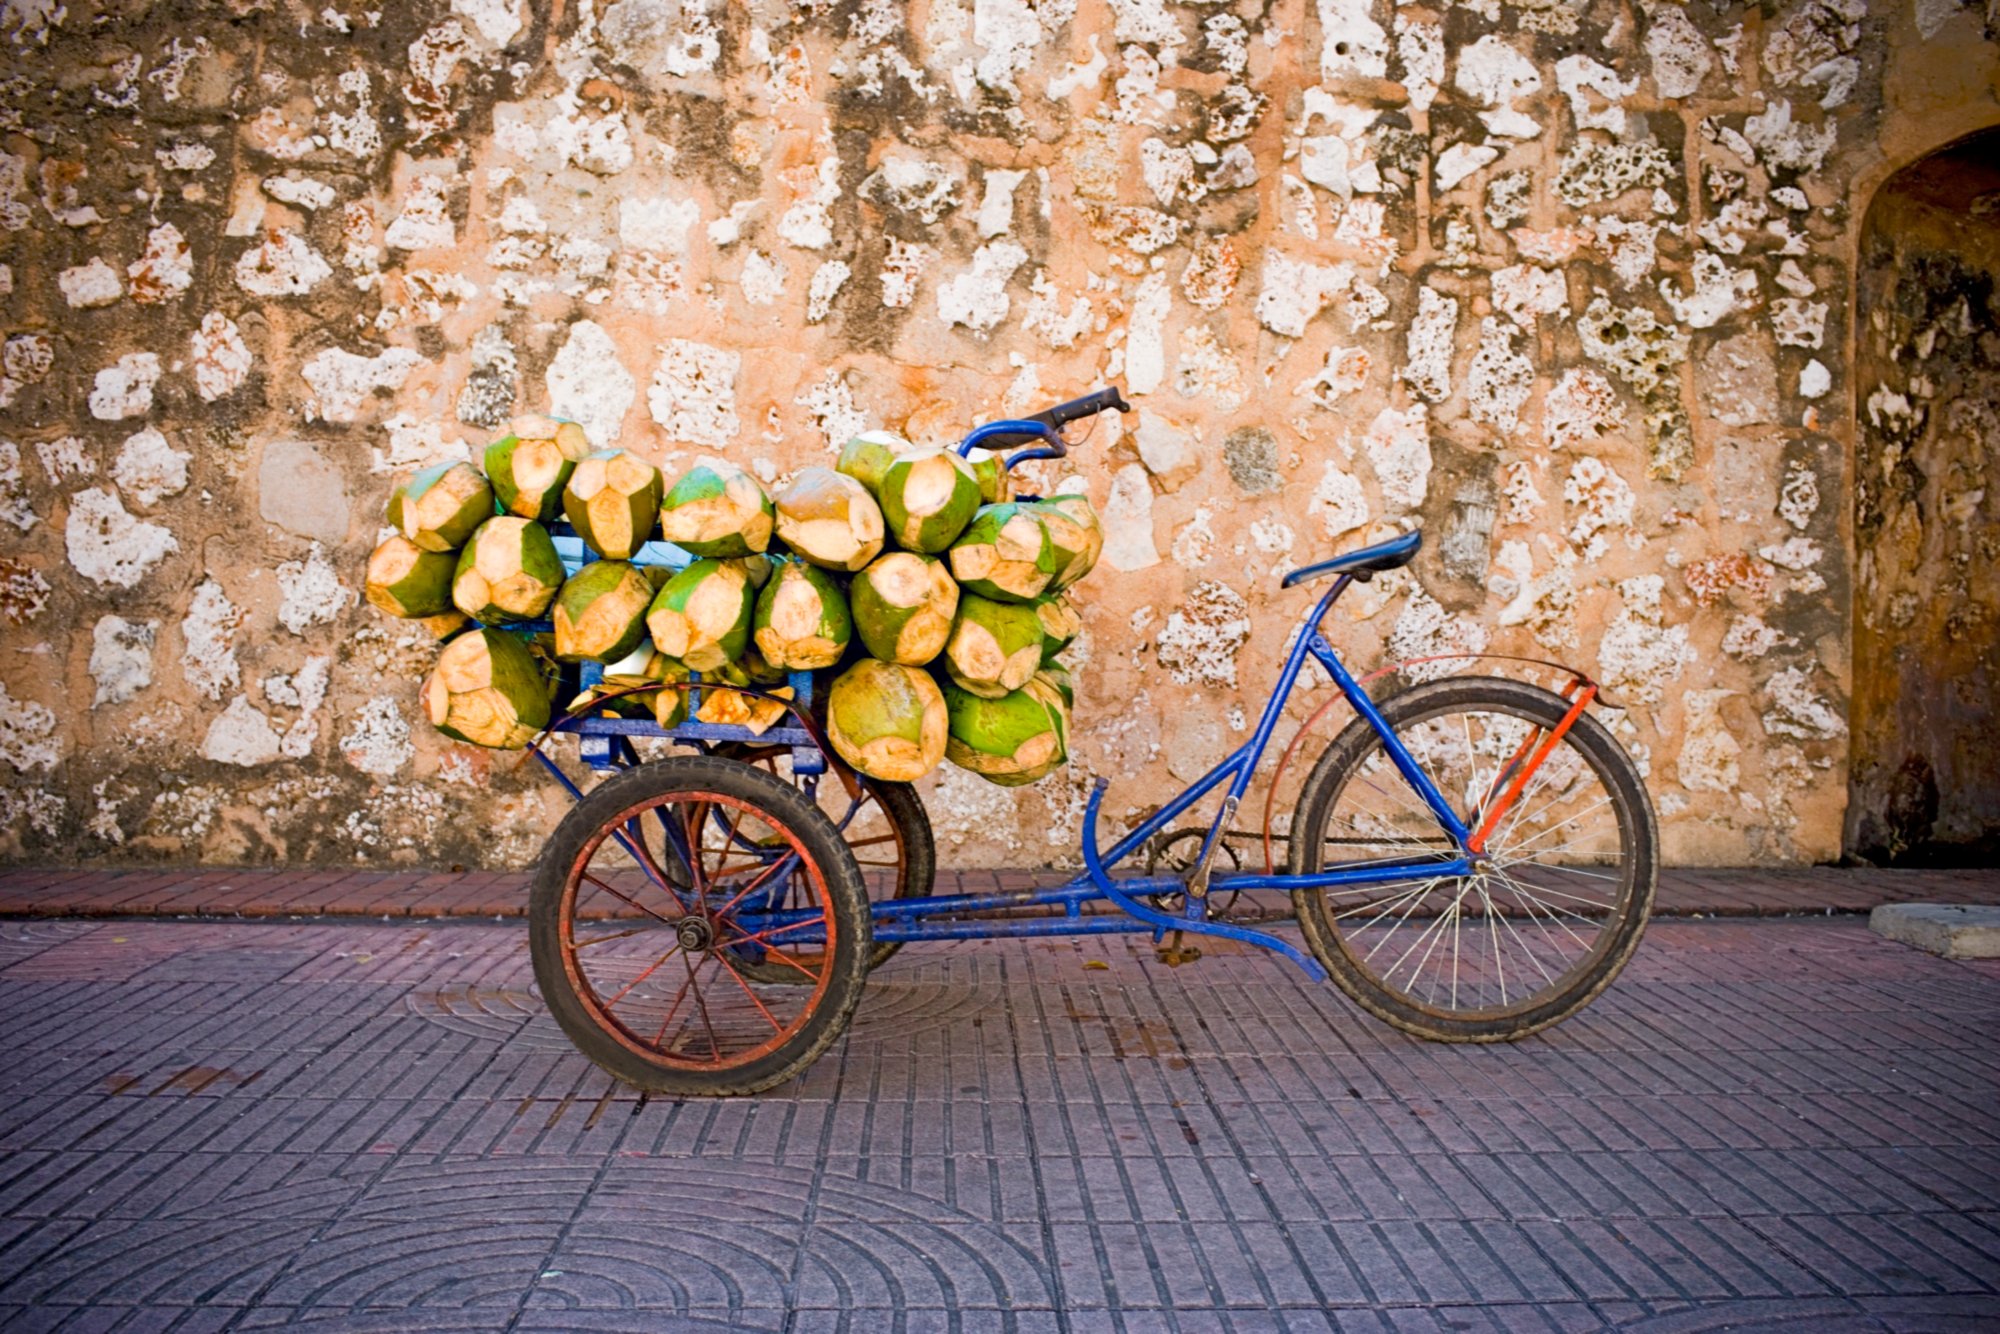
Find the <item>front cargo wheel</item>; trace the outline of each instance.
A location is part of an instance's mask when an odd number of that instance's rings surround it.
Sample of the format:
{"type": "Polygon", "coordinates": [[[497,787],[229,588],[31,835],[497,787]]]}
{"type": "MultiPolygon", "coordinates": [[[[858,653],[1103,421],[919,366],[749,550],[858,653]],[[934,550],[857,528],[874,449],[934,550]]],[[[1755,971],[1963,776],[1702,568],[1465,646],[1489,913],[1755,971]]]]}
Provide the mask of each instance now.
{"type": "Polygon", "coordinates": [[[871,948],[866,892],[852,855],[827,817],[792,786],[739,761],[699,755],[641,765],[607,780],[574,807],[558,827],[538,866],[530,898],[530,939],[537,981],[553,1016],[585,1055],[618,1077],[643,1088],[672,1094],[717,1095],[761,1092],[801,1072],[843,1033],[860,998],[871,948]],[[745,974],[739,961],[746,950],[760,950],[766,966],[797,972],[796,985],[778,985],[745,974]],[[757,919],[779,902],[790,910],[781,927],[757,919]]]}

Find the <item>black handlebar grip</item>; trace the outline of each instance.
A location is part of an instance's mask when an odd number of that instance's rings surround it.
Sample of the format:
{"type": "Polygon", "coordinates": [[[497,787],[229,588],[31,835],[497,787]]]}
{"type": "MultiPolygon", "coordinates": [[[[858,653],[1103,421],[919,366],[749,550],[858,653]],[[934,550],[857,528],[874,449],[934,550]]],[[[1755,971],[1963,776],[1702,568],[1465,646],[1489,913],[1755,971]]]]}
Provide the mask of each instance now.
{"type": "Polygon", "coordinates": [[[1132,408],[1123,398],[1118,386],[1110,386],[1084,396],[1055,406],[1029,418],[1054,428],[1111,409],[1128,413],[1132,408]]]}

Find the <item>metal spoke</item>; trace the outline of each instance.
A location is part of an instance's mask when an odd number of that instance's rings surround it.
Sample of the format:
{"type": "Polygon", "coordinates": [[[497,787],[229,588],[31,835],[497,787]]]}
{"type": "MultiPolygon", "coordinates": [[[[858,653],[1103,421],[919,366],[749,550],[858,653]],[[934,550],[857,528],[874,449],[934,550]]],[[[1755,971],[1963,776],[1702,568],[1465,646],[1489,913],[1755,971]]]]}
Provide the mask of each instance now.
{"type": "Polygon", "coordinates": [[[602,880],[586,871],[582,873],[581,878],[633,907],[665,924],[672,925],[674,921],[649,908],[602,880]]]}
{"type": "Polygon", "coordinates": [[[721,1046],[716,1036],[701,987],[696,977],[697,967],[690,959],[688,965],[688,980],[692,988],[697,1007],[708,1035],[710,1046],[711,1064],[720,1064],[722,1059],[721,1046]]]}
{"type": "Polygon", "coordinates": [[[1555,979],[1548,972],[1534,952],[1533,948],[1513,924],[1511,918],[1496,911],[1494,915],[1520,945],[1524,954],[1542,975],[1549,986],[1555,985],[1555,979]]]}
{"type": "Polygon", "coordinates": [[[674,999],[669,1008],[651,1045],[655,1050],[659,1050],[667,1031],[687,994],[692,981],[691,975],[676,992],[674,999]]]}
{"type": "Polygon", "coordinates": [[[1608,794],[1596,802],[1562,822],[1541,831],[1510,851],[1516,854],[1515,860],[1519,860],[1518,854],[1527,848],[1609,803],[1614,799],[1608,794]]]}
{"type": "Polygon", "coordinates": [[[578,943],[573,947],[579,950],[590,948],[619,939],[629,937],[653,929],[645,927],[635,927],[624,930],[596,937],[578,943]]]}
{"type": "Polygon", "coordinates": [[[772,1014],[721,952],[717,951],[714,956],[723,969],[735,981],[752,1003],[777,1033],[783,1033],[784,1027],[772,1014]]]}
{"type": "MultiPolygon", "coordinates": [[[[1554,923],[1587,951],[1594,948],[1558,916],[1560,910],[1554,908],[1538,899],[1502,870],[1497,875],[1513,887],[1525,906],[1531,909],[1538,908],[1554,923]]],[[[1576,920],[1595,926],[1589,920],[1578,916],[1576,920]]]]}
{"type": "MultiPolygon", "coordinates": [[[[1382,976],[1385,983],[1391,980],[1400,968],[1404,960],[1436,932],[1441,936],[1445,915],[1432,919],[1417,938],[1382,976]]],[[[1427,950],[1423,960],[1428,960],[1429,951],[1427,950]]]]}
{"type": "Polygon", "coordinates": [[[1488,923],[1488,930],[1493,949],[1495,967],[1500,993],[1500,1002],[1503,1009],[1507,1004],[1507,991],[1504,964],[1504,957],[1499,938],[1497,919],[1499,915],[1485,886],[1486,876],[1477,877],[1476,883],[1488,923]]]}
{"type": "Polygon", "coordinates": [[[663,954],[616,994],[605,1003],[607,1010],[614,1008],[630,991],[639,985],[676,953],[682,951],[678,942],[663,954]]]}

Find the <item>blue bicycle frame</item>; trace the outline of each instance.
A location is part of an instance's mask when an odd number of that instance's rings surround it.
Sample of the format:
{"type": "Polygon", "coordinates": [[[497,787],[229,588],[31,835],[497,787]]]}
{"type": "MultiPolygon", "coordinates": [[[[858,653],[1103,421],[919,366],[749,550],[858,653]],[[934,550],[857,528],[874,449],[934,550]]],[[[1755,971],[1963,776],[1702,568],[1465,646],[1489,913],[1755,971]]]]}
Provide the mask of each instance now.
{"type": "MultiPolygon", "coordinates": [[[[1099,853],[1097,827],[1107,780],[1097,779],[1087,804],[1082,844],[1086,870],[1059,887],[1036,891],[887,900],[872,903],[873,939],[888,942],[1066,935],[1183,932],[1221,937],[1271,949],[1293,960],[1317,981],[1325,978],[1320,964],[1296,944],[1270,932],[1208,917],[1206,904],[1214,894],[1244,891],[1359,887],[1408,881],[1414,864],[1441,878],[1470,874],[1474,868],[1465,848],[1471,832],[1347,670],[1320,630],[1320,623],[1354,577],[1343,573],[1318,601],[1288,655],[1276,685],[1248,741],[1118,841],[1108,852],[1099,853]],[[1435,858],[1370,859],[1306,874],[1232,874],[1194,883],[1211,861],[1265,754],[1279,720],[1308,658],[1315,660],[1381,740],[1392,762],[1450,839],[1457,855],[1435,858]],[[1163,831],[1200,800],[1226,783],[1226,792],[1204,838],[1195,876],[1112,877],[1109,870],[1163,831]],[[1169,894],[1186,896],[1181,912],[1172,914],[1140,899],[1169,894]],[[1010,911],[1056,906],[1064,910],[1060,916],[996,916],[1010,911]],[[1108,900],[1123,913],[1085,915],[1083,904],[1108,900]]],[[[819,914],[800,911],[741,913],[743,928],[774,942],[805,944],[820,941],[819,914]]],[[[995,423],[995,428],[1023,429],[1023,423],[995,423]]]]}

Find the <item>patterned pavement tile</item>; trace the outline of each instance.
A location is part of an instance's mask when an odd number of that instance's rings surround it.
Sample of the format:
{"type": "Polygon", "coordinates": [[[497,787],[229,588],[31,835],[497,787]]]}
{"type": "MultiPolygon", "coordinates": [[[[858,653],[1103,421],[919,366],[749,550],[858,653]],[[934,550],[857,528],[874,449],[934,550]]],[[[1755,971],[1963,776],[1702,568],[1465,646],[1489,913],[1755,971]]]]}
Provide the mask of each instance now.
{"type": "Polygon", "coordinates": [[[1174,1331],[1643,1329],[1972,1330],[2000,1324],[2000,969],[1938,961],[1834,921],[1658,923],[1633,967],[1590,1012],[1542,1037],[1505,1048],[1438,1047],[1402,1038],[1263,955],[1221,949],[1192,967],[1163,968],[1141,941],[914,946],[872,980],[849,1037],[802,1079],[756,1100],[675,1102],[621,1087],[574,1052],[539,1003],[516,926],[17,921],[0,924],[0,1328],[81,1330],[254,1329],[293,1324],[360,1330],[1174,1331]]]}

